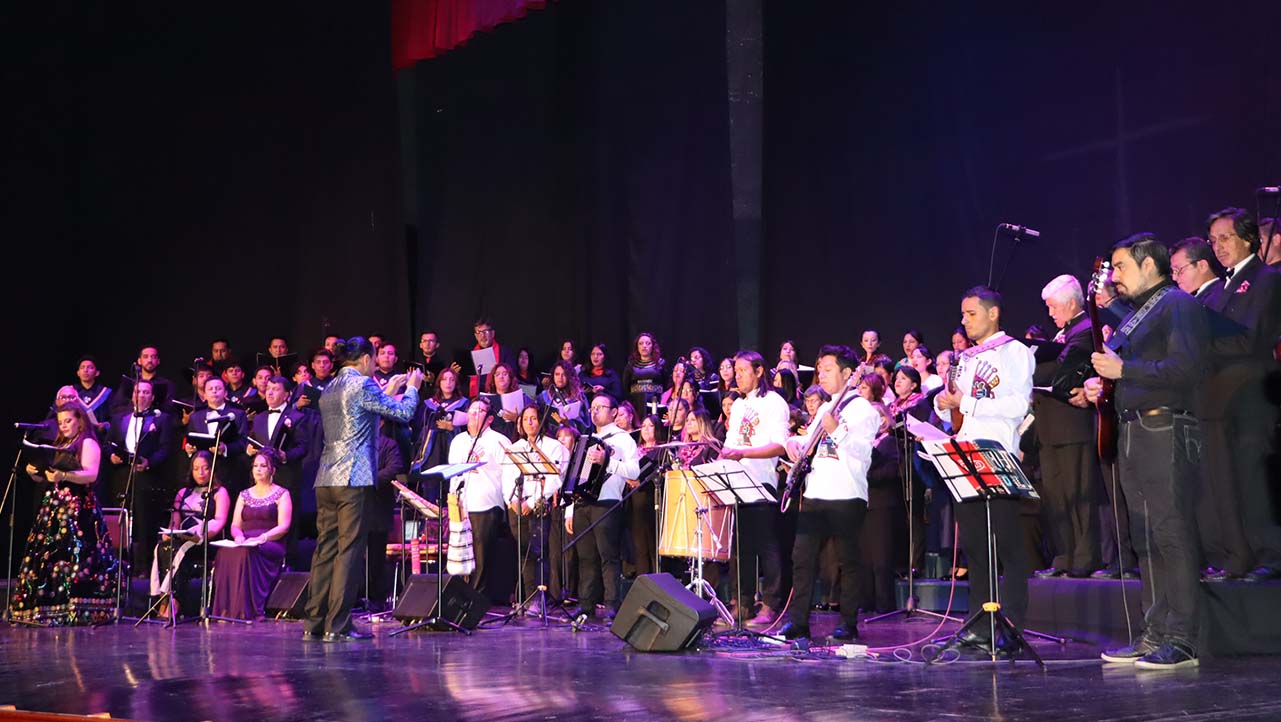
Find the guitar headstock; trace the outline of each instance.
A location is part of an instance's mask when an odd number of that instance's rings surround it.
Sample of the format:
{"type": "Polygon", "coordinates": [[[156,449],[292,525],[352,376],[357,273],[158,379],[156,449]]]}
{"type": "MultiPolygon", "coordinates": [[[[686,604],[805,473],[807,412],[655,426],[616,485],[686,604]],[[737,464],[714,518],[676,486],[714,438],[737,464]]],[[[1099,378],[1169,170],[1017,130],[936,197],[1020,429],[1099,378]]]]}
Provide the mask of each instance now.
{"type": "Polygon", "coordinates": [[[1100,257],[1096,257],[1088,286],[1088,290],[1086,294],[1087,298],[1093,297],[1097,293],[1110,281],[1111,267],[1111,262],[1100,257]]]}

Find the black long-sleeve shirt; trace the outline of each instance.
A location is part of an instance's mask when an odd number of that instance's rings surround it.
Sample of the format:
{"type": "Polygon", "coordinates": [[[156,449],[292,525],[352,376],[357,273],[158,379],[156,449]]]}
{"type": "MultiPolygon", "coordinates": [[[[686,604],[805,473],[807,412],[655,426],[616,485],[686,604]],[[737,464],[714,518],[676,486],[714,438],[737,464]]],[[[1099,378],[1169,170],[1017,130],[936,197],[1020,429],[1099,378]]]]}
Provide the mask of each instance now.
{"type": "MultiPolygon", "coordinates": [[[[1122,376],[1116,383],[1116,407],[1121,411],[1150,409],[1158,407],[1191,410],[1197,384],[1204,376],[1210,339],[1207,319],[1201,306],[1193,297],[1173,287],[1154,307],[1128,338],[1110,342],[1123,360],[1122,376]]],[[[1132,305],[1136,313],[1160,289],[1174,284],[1167,281],[1133,299],[1132,305]]]]}

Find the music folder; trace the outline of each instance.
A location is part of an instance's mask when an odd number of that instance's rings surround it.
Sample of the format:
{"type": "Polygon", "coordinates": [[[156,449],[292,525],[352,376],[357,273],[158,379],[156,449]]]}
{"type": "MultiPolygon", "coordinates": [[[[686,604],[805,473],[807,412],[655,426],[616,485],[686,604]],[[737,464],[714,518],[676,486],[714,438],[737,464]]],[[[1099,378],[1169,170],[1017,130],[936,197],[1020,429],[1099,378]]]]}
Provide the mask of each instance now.
{"type": "Polygon", "coordinates": [[[216,444],[216,435],[196,432],[187,432],[186,439],[187,444],[200,450],[209,450],[216,444]]]}

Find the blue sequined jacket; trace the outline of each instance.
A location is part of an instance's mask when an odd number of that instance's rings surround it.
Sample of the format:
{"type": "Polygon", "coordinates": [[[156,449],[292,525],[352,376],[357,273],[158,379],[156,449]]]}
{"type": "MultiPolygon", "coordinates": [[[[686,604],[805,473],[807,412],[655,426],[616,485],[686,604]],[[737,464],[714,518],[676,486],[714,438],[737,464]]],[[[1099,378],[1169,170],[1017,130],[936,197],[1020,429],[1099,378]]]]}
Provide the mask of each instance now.
{"type": "Polygon", "coordinates": [[[418,390],[407,388],[401,401],[386,395],[373,380],[351,367],[342,368],[321,397],[319,403],[325,442],[315,487],[372,486],[375,480],[377,439],[380,417],[384,416],[402,422],[410,422],[418,403],[418,390]]]}

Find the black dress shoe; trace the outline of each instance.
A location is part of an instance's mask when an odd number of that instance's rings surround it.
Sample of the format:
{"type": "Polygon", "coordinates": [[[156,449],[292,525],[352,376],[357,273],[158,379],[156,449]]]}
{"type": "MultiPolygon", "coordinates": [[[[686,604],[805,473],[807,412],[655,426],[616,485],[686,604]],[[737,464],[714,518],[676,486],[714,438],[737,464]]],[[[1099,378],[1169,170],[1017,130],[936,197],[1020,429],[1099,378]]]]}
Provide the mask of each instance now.
{"type": "Polygon", "coordinates": [[[1069,572],[1070,571],[1052,566],[1045,569],[1037,570],[1033,573],[1035,577],[1043,579],[1068,576],[1069,572]]]}
{"type": "Polygon", "coordinates": [[[316,642],[323,641],[324,636],[323,634],[304,631],[302,635],[302,641],[311,641],[316,642]]]}
{"type": "Polygon", "coordinates": [[[368,641],[374,639],[374,634],[367,632],[363,632],[354,628],[344,633],[326,633],[323,641],[329,643],[356,641],[368,641]]]}
{"type": "Polygon", "coordinates": [[[1122,576],[1120,569],[1103,568],[1094,572],[1090,575],[1092,579],[1109,580],[1120,580],[1122,576]]]}
{"type": "Polygon", "coordinates": [[[779,630],[778,634],[788,641],[810,637],[810,630],[808,626],[802,625],[796,625],[789,621],[779,630]]]}
{"type": "Polygon", "coordinates": [[[840,641],[846,642],[858,639],[858,635],[856,626],[848,626],[842,623],[831,633],[830,638],[840,641]]]}

